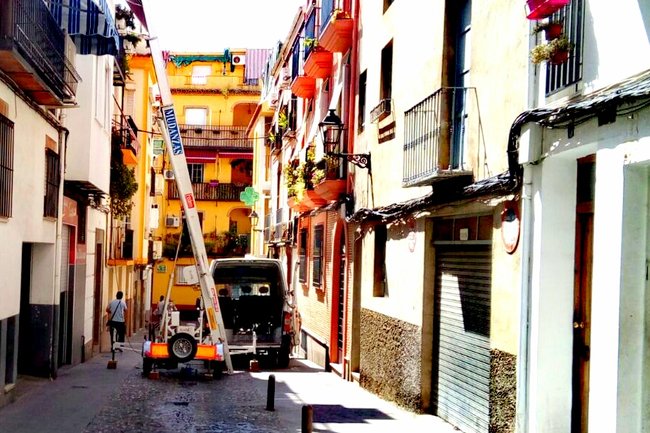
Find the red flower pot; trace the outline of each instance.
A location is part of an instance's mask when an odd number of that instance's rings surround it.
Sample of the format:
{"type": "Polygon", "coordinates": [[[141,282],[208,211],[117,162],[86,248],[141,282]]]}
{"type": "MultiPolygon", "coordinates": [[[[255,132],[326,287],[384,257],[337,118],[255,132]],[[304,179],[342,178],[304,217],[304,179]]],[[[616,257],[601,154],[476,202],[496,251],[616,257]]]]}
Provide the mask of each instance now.
{"type": "Polygon", "coordinates": [[[527,0],[527,5],[528,9],[527,18],[531,20],[539,20],[547,17],[568,4],[571,0],[527,0]]]}
{"type": "Polygon", "coordinates": [[[552,53],[550,60],[548,61],[552,64],[556,65],[564,63],[568,60],[569,55],[569,51],[558,51],[553,54],[552,53]]]}
{"type": "Polygon", "coordinates": [[[549,41],[557,38],[561,36],[563,31],[563,25],[559,23],[552,23],[548,25],[548,26],[545,30],[545,36],[547,41],[549,41]]]}

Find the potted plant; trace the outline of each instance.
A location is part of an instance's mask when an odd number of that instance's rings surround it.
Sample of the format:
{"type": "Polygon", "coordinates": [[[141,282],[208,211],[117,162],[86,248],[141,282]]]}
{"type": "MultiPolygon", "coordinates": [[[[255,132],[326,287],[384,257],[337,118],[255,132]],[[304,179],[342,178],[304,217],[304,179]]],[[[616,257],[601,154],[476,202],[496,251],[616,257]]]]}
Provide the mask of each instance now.
{"type": "Polygon", "coordinates": [[[561,21],[548,20],[548,21],[537,23],[533,29],[534,34],[544,31],[546,40],[549,41],[558,38],[562,35],[564,29],[561,21]]]}
{"type": "Polygon", "coordinates": [[[530,53],[530,58],[532,63],[537,64],[546,61],[552,64],[559,64],[565,62],[568,58],[568,54],[572,47],[572,45],[566,37],[559,37],[548,42],[537,46],[532,49],[530,53]]]}
{"type": "Polygon", "coordinates": [[[278,128],[282,130],[285,130],[288,126],[288,118],[285,110],[284,109],[279,113],[278,118],[278,128]]]}

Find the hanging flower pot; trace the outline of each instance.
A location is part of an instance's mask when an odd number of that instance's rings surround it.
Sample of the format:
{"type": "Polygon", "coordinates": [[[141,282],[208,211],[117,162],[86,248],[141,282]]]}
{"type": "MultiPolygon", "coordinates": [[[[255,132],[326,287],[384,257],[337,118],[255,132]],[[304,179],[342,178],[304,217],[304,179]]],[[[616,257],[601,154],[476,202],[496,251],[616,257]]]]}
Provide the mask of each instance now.
{"type": "Polygon", "coordinates": [[[539,45],[533,48],[530,53],[530,58],[532,63],[537,64],[546,61],[552,64],[559,64],[568,60],[568,54],[574,45],[565,37],[561,37],[552,40],[552,41],[539,45]]]}
{"type": "Polygon", "coordinates": [[[533,33],[538,33],[543,31],[545,34],[545,39],[548,41],[558,38],[562,35],[564,28],[562,22],[554,21],[545,21],[537,24],[533,29],[533,33]]]}
{"type": "Polygon", "coordinates": [[[547,17],[568,4],[571,0],[526,0],[528,12],[526,17],[531,20],[539,20],[547,17]]]}
{"type": "Polygon", "coordinates": [[[550,55],[549,63],[556,65],[564,63],[568,60],[569,55],[569,51],[567,50],[559,50],[550,55]]]}

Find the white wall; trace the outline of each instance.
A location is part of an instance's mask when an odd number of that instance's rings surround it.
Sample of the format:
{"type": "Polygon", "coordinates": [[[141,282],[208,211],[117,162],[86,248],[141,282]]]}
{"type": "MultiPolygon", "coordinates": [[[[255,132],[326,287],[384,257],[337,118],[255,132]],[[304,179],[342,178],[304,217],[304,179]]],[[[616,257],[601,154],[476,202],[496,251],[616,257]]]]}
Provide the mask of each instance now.
{"type": "Polygon", "coordinates": [[[533,172],[533,230],[531,294],[530,369],[529,402],[530,432],[566,432],[570,430],[571,388],[572,337],[575,204],[575,194],[566,192],[575,191],[576,177],[576,163],[573,159],[554,158],[546,160],[542,166],[525,167],[533,172]]]}
{"type": "Polygon", "coordinates": [[[112,84],[109,83],[108,92],[104,92],[107,87],[105,80],[105,69],[112,60],[112,56],[76,56],[75,66],[82,78],[77,90],[78,108],[67,110],[65,116],[65,125],[70,131],[68,143],[68,157],[65,180],[77,180],[88,181],[105,192],[109,193],[110,175],[111,133],[111,111],[113,106],[112,95],[112,84]],[[109,113],[101,113],[105,109],[109,113]],[[107,104],[106,97],[110,99],[107,104]]]}
{"type": "MultiPolygon", "coordinates": [[[[11,91],[5,84],[0,82],[0,98],[8,104],[7,116],[14,124],[14,161],[12,218],[0,219],[0,237],[3,246],[0,250],[0,306],[0,319],[18,314],[20,301],[21,267],[21,259],[22,243],[27,242],[49,244],[51,257],[47,257],[43,266],[49,267],[52,273],[44,272],[41,283],[48,285],[40,286],[39,291],[51,292],[53,285],[53,264],[46,264],[54,260],[54,244],[56,237],[56,220],[43,218],[43,211],[45,175],[45,150],[46,136],[58,142],[58,132],[11,91]]],[[[40,296],[32,301],[52,304],[52,294],[48,296],[40,296]]]]}
{"type": "Polygon", "coordinates": [[[374,273],[374,232],[364,236],[363,243],[362,267],[361,288],[361,306],[380,313],[422,327],[423,305],[424,251],[425,247],[424,236],[424,219],[420,218],[415,223],[414,227],[410,228],[405,225],[388,227],[388,241],[386,247],[386,267],[388,287],[388,294],[384,297],[373,297],[374,273]],[[409,249],[409,234],[412,230],[415,242],[414,252],[409,249]]]}
{"type": "Polygon", "coordinates": [[[583,81],[586,91],[600,88],[650,68],[650,3],[644,0],[618,0],[614,3],[602,1],[586,1],[585,8],[584,52],[583,81]],[[633,55],[624,47],[634,46],[633,55]]]}

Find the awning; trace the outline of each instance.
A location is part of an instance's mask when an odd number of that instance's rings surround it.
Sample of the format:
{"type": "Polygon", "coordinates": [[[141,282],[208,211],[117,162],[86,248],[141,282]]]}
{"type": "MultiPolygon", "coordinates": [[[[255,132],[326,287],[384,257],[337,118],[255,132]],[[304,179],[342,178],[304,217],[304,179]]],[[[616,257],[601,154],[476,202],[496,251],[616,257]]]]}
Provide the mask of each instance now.
{"type": "Polygon", "coordinates": [[[217,160],[217,154],[213,151],[204,150],[196,149],[185,149],[185,156],[188,163],[198,163],[196,164],[205,163],[215,163],[217,160]]]}
{"type": "Polygon", "coordinates": [[[219,157],[224,158],[248,159],[253,159],[253,153],[251,152],[245,152],[247,153],[239,152],[219,152],[219,157]]]}
{"type": "Polygon", "coordinates": [[[67,31],[75,44],[77,54],[86,55],[117,55],[119,51],[120,41],[112,13],[105,0],[46,0],[49,10],[61,28],[67,31]]]}

